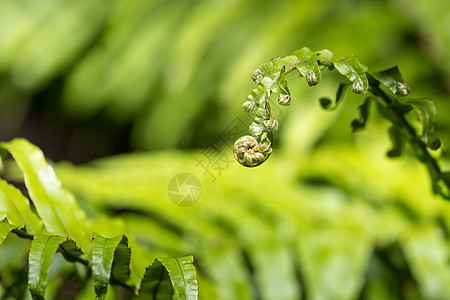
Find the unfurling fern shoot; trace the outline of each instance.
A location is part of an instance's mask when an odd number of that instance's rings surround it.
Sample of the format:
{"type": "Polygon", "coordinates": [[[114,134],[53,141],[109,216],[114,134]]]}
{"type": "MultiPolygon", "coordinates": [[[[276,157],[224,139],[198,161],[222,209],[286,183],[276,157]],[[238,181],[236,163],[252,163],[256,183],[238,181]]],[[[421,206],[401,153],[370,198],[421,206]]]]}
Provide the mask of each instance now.
{"type": "Polygon", "coordinates": [[[429,150],[435,150],[440,147],[441,143],[435,130],[436,116],[436,109],[433,102],[427,98],[415,99],[403,98],[409,94],[411,89],[404,81],[402,75],[397,66],[381,72],[368,72],[366,67],[361,64],[356,56],[351,56],[345,59],[333,60],[333,54],[328,50],[312,51],[308,48],[304,47],[285,56],[276,58],[258,68],[250,78],[258,85],[250,94],[242,106],[245,111],[254,115],[254,120],[249,128],[250,134],[239,138],[235,143],[233,151],[235,159],[242,165],[248,167],[255,167],[266,161],[272,152],[273,142],[273,131],[278,130],[278,122],[272,114],[269,100],[272,94],[278,95],[278,105],[287,106],[291,104],[291,98],[286,75],[294,70],[298,71],[300,77],[304,77],[309,86],[314,86],[320,83],[322,76],[322,70],[336,71],[345,77],[345,81],[339,84],[335,101],[323,97],[318,101],[324,109],[333,110],[338,106],[342,99],[348,86],[357,94],[369,94],[364,103],[359,107],[360,117],[353,120],[351,125],[354,132],[365,127],[369,114],[370,104],[375,103],[382,117],[386,118],[392,124],[389,132],[394,148],[387,153],[391,157],[401,155],[402,144],[408,143],[418,159],[426,165],[430,175],[434,192],[439,194],[446,199],[450,199],[450,172],[442,172],[435,158],[431,156],[429,150]],[[419,114],[421,125],[421,134],[409,123],[405,115],[414,110],[419,114]]]}

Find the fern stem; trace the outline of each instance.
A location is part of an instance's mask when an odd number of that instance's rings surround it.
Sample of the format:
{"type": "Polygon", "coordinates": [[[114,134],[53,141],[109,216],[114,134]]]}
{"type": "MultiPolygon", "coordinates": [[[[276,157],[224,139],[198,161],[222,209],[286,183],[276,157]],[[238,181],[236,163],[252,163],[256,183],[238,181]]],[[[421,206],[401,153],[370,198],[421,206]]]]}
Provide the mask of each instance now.
{"type": "Polygon", "coordinates": [[[403,114],[393,107],[393,102],[391,98],[378,86],[378,82],[373,80],[371,76],[368,73],[367,75],[369,79],[370,86],[369,90],[373,95],[382,100],[393,113],[396,117],[399,122],[406,131],[409,136],[409,139],[415,152],[417,158],[425,163],[430,174],[432,178],[437,178],[438,180],[432,181],[433,189],[436,193],[437,192],[442,195],[445,199],[449,200],[449,197],[443,193],[438,185],[438,181],[440,179],[442,178],[442,172],[436,160],[429,153],[425,144],[418,136],[415,130],[409,123],[405,118],[403,114]],[[416,153],[418,149],[419,153],[416,153]]]}

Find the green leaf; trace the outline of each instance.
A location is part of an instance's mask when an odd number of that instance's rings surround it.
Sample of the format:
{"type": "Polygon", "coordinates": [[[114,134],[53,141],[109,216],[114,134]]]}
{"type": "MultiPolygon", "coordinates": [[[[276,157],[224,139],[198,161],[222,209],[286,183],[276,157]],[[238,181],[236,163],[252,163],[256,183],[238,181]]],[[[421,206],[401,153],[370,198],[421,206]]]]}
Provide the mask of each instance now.
{"type": "Polygon", "coordinates": [[[74,262],[82,260],[83,253],[73,240],[69,239],[68,239],[62,243],[59,248],[59,251],[64,257],[68,262],[74,262]]]}
{"type": "Polygon", "coordinates": [[[68,236],[77,242],[85,253],[90,252],[90,240],[88,237],[88,223],[84,211],[80,209],[73,195],[63,188],[52,167],[48,165],[41,150],[37,147],[26,140],[17,138],[9,142],[4,143],[0,143],[0,147],[2,147],[10,152],[21,170],[24,174],[25,183],[38,213],[44,223],[46,228],[49,232],[64,236],[68,236]]]}
{"type": "Polygon", "coordinates": [[[398,68],[398,66],[393,67],[387,70],[375,73],[370,74],[375,78],[391,91],[394,95],[401,96],[407,96],[410,92],[410,88],[404,81],[403,77],[398,68]]]}
{"type": "Polygon", "coordinates": [[[17,227],[15,226],[5,222],[0,222],[0,245],[3,243],[10,231],[12,231],[12,230],[17,227]]]}
{"type": "Polygon", "coordinates": [[[112,267],[112,278],[113,282],[118,283],[126,283],[130,276],[130,265],[131,251],[128,245],[128,240],[126,236],[123,236],[121,241],[118,245],[115,251],[114,255],[114,259],[112,267]]]}
{"type": "Polygon", "coordinates": [[[29,255],[29,267],[28,284],[33,299],[45,299],[45,290],[47,285],[48,273],[53,257],[59,246],[66,238],[61,236],[37,235],[33,238],[29,255]]]}
{"type": "Polygon", "coordinates": [[[321,78],[321,73],[317,61],[318,55],[323,58],[328,58],[331,52],[324,50],[317,54],[306,47],[301,48],[301,49],[294,51],[289,55],[297,56],[300,62],[296,67],[299,71],[302,76],[304,76],[308,84],[308,85],[312,86],[316,85],[320,82],[321,78]]]}
{"type": "Polygon", "coordinates": [[[388,120],[394,125],[401,128],[403,125],[400,121],[398,115],[396,115],[396,111],[399,115],[403,115],[413,109],[410,105],[402,105],[398,103],[394,102],[390,103],[388,107],[379,101],[375,101],[376,105],[377,105],[377,109],[381,116],[388,120]]]}
{"type": "Polygon", "coordinates": [[[278,80],[272,85],[271,90],[274,93],[279,95],[278,100],[279,104],[285,106],[286,106],[290,105],[291,99],[290,92],[288,88],[288,84],[287,80],[285,76],[285,67],[283,67],[280,71],[278,80]]]}
{"type": "Polygon", "coordinates": [[[352,91],[358,94],[363,94],[367,93],[369,85],[368,81],[363,68],[356,56],[352,56],[346,59],[334,62],[335,68],[343,75],[349,79],[352,83],[352,91]]]}
{"type": "Polygon", "coordinates": [[[352,128],[353,132],[355,132],[364,128],[365,128],[366,124],[367,123],[370,111],[370,106],[373,100],[371,97],[367,97],[369,98],[366,98],[363,104],[359,106],[360,115],[360,119],[354,119],[351,123],[352,128]]]}
{"type": "MultiPolygon", "coordinates": [[[[109,281],[110,281],[113,265],[113,261],[115,260],[116,250],[120,243],[124,243],[126,247],[128,246],[126,237],[123,234],[112,238],[106,238],[94,232],[92,243],[92,267],[94,283],[94,289],[98,299],[104,299],[106,295],[109,281]]],[[[123,266],[120,265],[118,270],[124,270],[123,266]]],[[[121,250],[117,255],[122,255],[124,254],[121,250]]],[[[123,258],[120,258],[121,263],[125,261],[123,258]]],[[[128,276],[129,274],[129,266],[128,268],[128,276]]],[[[121,275],[119,278],[123,278],[121,275]]]]}
{"type": "Polygon", "coordinates": [[[272,67],[273,65],[272,71],[270,74],[270,76],[272,76],[281,71],[283,68],[291,66],[296,64],[299,60],[297,56],[291,55],[289,55],[281,58],[277,58],[272,60],[272,67]]]}
{"type": "Polygon", "coordinates": [[[273,71],[273,65],[272,61],[261,66],[253,73],[251,77],[253,81],[257,84],[259,84],[264,77],[268,77],[273,71]]]}
{"type": "Polygon", "coordinates": [[[422,139],[426,145],[435,151],[440,145],[439,139],[436,136],[435,130],[436,124],[437,115],[436,108],[433,101],[428,98],[421,98],[417,99],[403,99],[399,100],[399,103],[409,105],[418,112],[422,129],[422,139]]]}
{"type": "Polygon", "coordinates": [[[173,286],[175,290],[177,295],[177,299],[182,300],[192,300],[197,299],[198,295],[198,286],[197,279],[196,270],[193,264],[193,257],[191,256],[177,258],[177,257],[160,258],[158,259],[168,272],[173,286]]]}
{"type": "Polygon", "coordinates": [[[272,77],[282,70],[283,68],[294,65],[298,62],[298,58],[294,55],[290,55],[285,57],[272,59],[270,62],[265,64],[261,66],[255,71],[251,77],[253,81],[257,84],[259,84],[264,77],[272,77]]]}
{"type": "Polygon", "coordinates": [[[327,98],[320,98],[319,101],[321,107],[325,109],[330,111],[335,110],[343,99],[347,88],[350,85],[347,83],[340,83],[337,90],[336,95],[336,100],[333,102],[331,99],[327,98]]]}
{"type": "Polygon", "coordinates": [[[389,137],[392,143],[392,148],[387,152],[387,156],[390,157],[400,157],[404,150],[405,141],[401,131],[398,127],[394,126],[391,126],[388,130],[389,137]]]}
{"type": "Polygon", "coordinates": [[[249,112],[253,111],[255,107],[259,102],[259,101],[265,92],[265,88],[262,84],[258,84],[258,86],[254,89],[251,92],[243,106],[245,111],[249,112]],[[245,103],[246,103],[249,102],[253,104],[251,107],[251,109],[245,107],[245,103]]]}
{"type": "Polygon", "coordinates": [[[307,60],[298,64],[296,67],[299,71],[302,76],[304,76],[309,86],[314,86],[321,82],[321,72],[318,65],[316,56],[314,55],[314,56],[307,60]]]}
{"type": "Polygon", "coordinates": [[[317,58],[320,64],[328,65],[329,63],[325,61],[331,61],[333,54],[330,50],[326,49],[321,49],[323,50],[316,51],[317,58]]]}
{"type": "Polygon", "coordinates": [[[5,214],[9,222],[19,228],[26,226],[31,233],[40,233],[43,228],[43,224],[41,220],[33,213],[30,207],[28,199],[14,186],[0,179],[0,212],[5,214]]]}
{"type": "Polygon", "coordinates": [[[450,201],[450,172],[443,172],[437,180],[436,186],[435,188],[445,199],[449,199],[450,201]]]}
{"type": "Polygon", "coordinates": [[[3,174],[5,166],[6,157],[7,155],[7,151],[4,151],[6,150],[0,148],[0,174],[3,174]]]}
{"type": "Polygon", "coordinates": [[[151,266],[147,267],[145,274],[142,280],[138,296],[135,297],[135,299],[150,299],[159,300],[172,299],[174,291],[168,272],[158,259],[156,259],[151,266]]]}
{"type": "MultiPolygon", "coordinates": [[[[303,47],[290,53],[289,56],[295,56],[297,57],[299,61],[307,60],[313,57],[316,57],[316,53],[311,50],[307,47],[303,47]]],[[[322,54],[327,55],[327,53],[326,52],[322,52],[322,54]]]]}
{"type": "Polygon", "coordinates": [[[285,75],[285,67],[283,67],[280,71],[278,80],[272,85],[271,90],[273,93],[280,94],[290,94],[288,89],[287,86],[287,81],[285,75]]]}

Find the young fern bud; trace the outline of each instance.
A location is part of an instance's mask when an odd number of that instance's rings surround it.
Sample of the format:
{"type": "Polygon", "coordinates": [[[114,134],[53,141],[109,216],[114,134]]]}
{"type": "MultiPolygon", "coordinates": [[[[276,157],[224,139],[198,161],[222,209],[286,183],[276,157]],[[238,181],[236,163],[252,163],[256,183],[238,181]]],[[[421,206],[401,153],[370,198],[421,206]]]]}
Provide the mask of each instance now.
{"type": "Polygon", "coordinates": [[[273,116],[268,120],[266,120],[263,122],[266,129],[270,131],[273,131],[278,130],[278,122],[273,116]]]}
{"type": "Polygon", "coordinates": [[[259,84],[263,78],[263,77],[262,73],[260,69],[257,69],[253,74],[251,77],[252,80],[257,84],[259,84]]]}
{"type": "Polygon", "coordinates": [[[307,74],[305,78],[306,78],[306,80],[309,86],[314,86],[318,84],[319,82],[318,77],[315,72],[310,72],[312,73],[307,74]]]}
{"type": "Polygon", "coordinates": [[[258,123],[254,122],[249,126],[249,130],[252,136],[256,138],[259,138],[262,134],[264,132],[265,128],[264,126],[258,123]]]}
{"type": "Polygon", "coordinates": [[[278,99],[278,103],[283,106],[289,106],[291,103],[291,96],[287,94],[279,94],[278,99]]]}
{"type": "Polygon", "coordinates": [[[267,141],[261,145],[260,145],[255,137],[251,136],[243,136],[236,141],[233,149],[233,153],[236,160],[242,165],[246,167],[254,167],[259,165],[266,161],[272,151],[271,144],[270,140],[267,139],[267,141]]]}
{"type": "Polygon", "coordinates": [[[395,94],[399,96],[408,96],[411,91],[411,90],[410,86],[405,83],[401,82],[398,82],[396,85],[396,89],[395,94]]]}
{"type": "Polygon", "coordinates": [[[267,117],[266,110],[263,108],[259,108],[257,109],[256,110],[256,117],[258,117],[262,119],[267,119],[267,117]]]}
{"type": "Polygon", "coordinates": [[[352,91],[357,94],[363,94],[365,93],[363,85],[363,83],[359,81],[355,81],[352,85],[352,91]]]}
{"type": "Polygon", "coordinates": [[[253,111],[255,109],[256,105],[257,104],[253,101],[247,100],[249,101],[245,101],[242,105],[242,109],[243,108],[245,112],[249,112],[249,113],[253,111]]]}

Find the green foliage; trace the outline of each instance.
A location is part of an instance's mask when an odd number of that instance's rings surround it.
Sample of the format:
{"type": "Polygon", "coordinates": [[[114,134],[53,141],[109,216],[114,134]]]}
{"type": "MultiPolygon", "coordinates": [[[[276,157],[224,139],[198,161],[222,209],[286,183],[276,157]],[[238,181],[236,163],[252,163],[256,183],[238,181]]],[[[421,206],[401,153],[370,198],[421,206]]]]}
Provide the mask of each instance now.
{"type": "MultiPolygon", "coordinates": [[[[56,165],[57,173],[67,187],[76,193],[83,204],[99,212],[108,212],[123,220],[129,232],[149,247],[174,253],[189,252],[195,255],[199,273],[199,297],[205,299],[368,299],[377,298],[390,299],[445,298],[450,291],[450,279],[448,238],[446,234],[450,229],[450,204],[431,194],[425,170],[416,161],[387,159],[380,153],[386,143],[384,134],[370,125],[367,130],[359,133],[358,137],[370,139],[370,143],[359,143],[355,146],[324,146],[311,153],[276,155],[258,169],[245,169],[234,163],[213,184],[206,176],[202,182],[202,196],[197,204],[184,208],[173,205],[167,197],[167,184],[179,170],[197,170],[193,157],[199,153],[180,152],[136,153],[97,160],[88,165],[76,166],[66,163],[56,165]]],[[[155,277],[148,288],[158,285],[155,277]]],[[[159,273],[165,286],[166,275],[159,273]]],[[[166,293],[166,288],[161,287],[159,293],[166,293]]]]}
{"type": "Polygon", "coordinates": [[[20,228],[25,226],[29,232],[35,233],[39,233],[43,230],[43,226],[42,220],[37,217],[32,211],[28,200],[19,190],[5,181],[0,178],[0,210],[7,218],[10,222],[20,228]]]}
{"type": "Polygon", "coordinates": [[[166,271],[160,261],[156,260],[151,266],[147,267],[139,292],[139,294],[136,299],[149,299],[151,296],[154,299],[171,299],[173,295],[174,291],[172,285],[170,284],[168,271],[166,271]]]}
{"type": "Polygon", "coordinates": [[[137,299],[149,299],[149,297],[153,297],[153,299],[171,299],[175,290],[178,299],[197,299],[198,290],[197,289],[197,281],[195,268],[193,265],[193,256],[178,258],[172,257],[156,259],[151,266],[146,269],[146,272],[141,284],[140,290],[137,299]],[[171,284],[170,278],[172,278],[173,286],[171,284]]]}
{"type": "Polygon", "coordinates": [[[29,268],[28,283],[32,298],[38,300],[45,299],[45,291],[48,279],[48,273],[53,257],[61,243],[66,239],[60,236],[40,235],[35,235],[33,238],[29,255],[29,268]]]}
{"type": "Polygon", "coordinates": [[[86,254],[90,252],[90,244],[88,230],[89,225],[84,212],[78,206],[73,195],[61,187],[61,183],[56,176],[52,167],[46,162],[42,152],[34,145],[23,139],[16,139],[8,143],[0,143],[0,147],[6,149],[14,158],[24,175],[24,180],[34,205],[46,228],[49,232],[63,236],[67,236],[74,240],[86,254]]]}
{"type": "MultiPolygon", "coordinates": [[[[44,278],[56,249],[77,268],[70,270],[59,269],[60,275],[78,273],[85,289],[95,290],[92,285],[101,287],[97,292],[103,297],[105,283],[109,282],[107,298],[117,291],[116,286],[126,287],[121,291],[133,296],[130,286],[140,292],[136,298],[147,299],[149,294],[160,300],[172,296],[189,299],[196,297],[198,277],[200,299],[298,299],[305,295],[307,299],[406,298],[441,298],[449,293],[450,280],[448,243],[445,234],[450,228],[450,207],[430,194],[425,183],[426,176],[419,165],[404,161],[391,162],[376,154],[382,144],[377,140],[370,144],[362,143],[358,149],[345,147],[324,147],[309,155],[300,153],[294,157],[276,157],[255,172],[243,174],[243,168],[233,165],[214,183],[203,181],[203,196],[198,204],[185,208],[177,207],[167,199],[167,183],[176,171],[182,168],[196,168],[191,154],[181,152],[125,155],[101,160],[87,166],[55,165],[64,186],[75,192],[93,229],[99,232],[90,243],[91,253],[83,254],[73,241],[50,233],[33,234],[26,226],[20,231],[6,219],[0,223],[2,237],[13,231],[0,248],[2,274],[7,275],[8,247],[12,242],[13,255],[18,256],[18,248],[28,252],[28,247],[19,246],[14,236],[32,240],[33,259],[38,296],[53,291],[56,274],[50,270],[49,281],[44,278]],[[193,252],[199,265],[199,273],[195,275],[191,257],[162,258],[162,253],[171,254],[193,252]],[[40,252],[43,260],[37,259],[40,252]]],[[[381,137],[369,128],[367,134],[372,140],[381,137]]],[[[14,286],[20,286],[20,280],[11,277],[14,286]]],[[[83,299],[93,299],[94,295],[86,294],[83,299]]]]}
{"type": "MultiPolygon", "coordinates": [[[[31,240],[28,262],[28,287],[33,299],[44,299],[48,281],[48,275],[55,253],[60,252],[67,262],[84,267],[87,271],[81,272],[76,268],[71,271],[83,277],[82,286],[87,285],[92,274],[95,292],[98,299],[105,299],[109,284],[120,285],[131,295],[136,295],[138,283],[135,279],[144,276],[145,256],[154,257],[155,253],[146,251],[133,241],[134,250],[137,254],[132,256],[127,237],[123,234],[110,238],[105,237],[98,233],[104,231],[97,221],[89,219],[82,208],[77,203],[73,194],[63,187],[56,175],[52,166],[47,163],[41,151],[35,146],[23,139],[16,139],[9,142],[2,142],[0,146],[11,154],[23,174],[26,188],[36,211],[32,210],[28,199],[13,185],[3,180],[0,181],[0,246],[11,232],[15,233],[18,237],[31,240]],[[86,238],[93,235],[92,241],[86,238]]],[[[170,258],[158,257],[163,264],[162,269],[170,275],[166,280],[177,291],[175,299],[197,299],[197,277],[192,257],[170,258]]],[[[113,219],[101,219],[102,226],[107,228],[106,234],[123,231],[113,219]]],[[[145,287],[147,281],[155,279],[147,274],[140,285],[145,287]]]]}
{"type": "Polygon", "coordinates": [[[1,222],[0,225],[0,246],[6,238],[10,231],[17,227],[8,223],[1,222]]]}
{"type": "Polygon", "coordinates": [[[400,155],[404,139],[412,149],[417,158],[427,166],[432,182],[433,191],[439,194],[446,199],[450,199],[450,183],[445,172],[442,172],[436,160],[429,150],[437,150],[441,145],[440,140],[436,138],[436,109],[434,103],[429,99],[416,99],[402,98],[409,94],[412,89],[403,81],[403,77],[397,67],[372,74],[361,64],[355,55],[344,59],[332,60],[332,53],[328,50],[313,52],[308,48],[304,47],[282,58],[277,58],[257,69],[251,77],[258,86],[247,98],[243,106],[245,111],[250,112],[255,111],[254,121],[249,128],[251,135],[242,137],[237,140],[234,147],[234,156],[238,162],[247,167],[257,166],[264,162],[272,151],[273,136],[272,132],[278,129],[278,122],[272,114],[269,101],[272,92],[279,94],[279,103],[285,105],[280,99],[288,97],[290,102],[290,95],[285,75],[294,70],[299,69],[299,75],[305,77],[308,84],[313,87],[320,82],[322,77],[319,66],[327,66],[329,70],[336,70],[350,82],[339,83],[335,101],[324,98],[319,100],[322,107],[329,110],[335,109],[343,97],[346,88],[350,83],[355,94],[371,94],[359,108],[360,118],[354,119],[351,124],[354,132],[365,127],[369,116],[369,109],[372,102],[376,102],[382,116],[393,124],[388,134],[393,141],[394,147],[387,155],[391,157],[400,155]],[[421,134],[418,134],[411,122],[405,115],[411,111],[415,111],[419,116],[421,134]],[[388,89],[390,96],[384,89],[388,89]]]}
{"type": "MultiPolygon", "coordinates": [[[[271,88],[281,105],[291,105],[288,112],[271,105],[272,112],[281,125],[270,146],[261,148],[272,158],[256,170],[240,168],[236,163],[221,171],[214,185],[195,163],[202,151],[172,151],[111,157],[86,165],[54,164],[63,186],[74,193],[88,223],[85,246],[91,248],[93,231],[107,239],[126,235],[131,251],[128,285],[143,291],[144,280],[155,282],[162,299],[174,292],[166,270],[160,268],[158,257],[194,255],[201,299],[446,299],[449,294],[449,205],[433,196],[423,167],[407,155],[389,161],[381,154],[391,146],[385,131],[389,128],[393,146],[388,155],[397,156],[413,149],[406,147],[410,136],[394,112],[377,99],[365,107],[366,96],[345,93],[353,83],[346,79],[336,94],[334,78],[347,79],[338,72],[328,72],[326,63],[333,58],[325,53],[321,62],[311,58],[290,74],[280,68],[280,78],[271,88]],[[176,208],[167,198],[167,184],[177,172],[194,172],[203,183],[202,197],[194,207],[176,208]],[[347,125],[355,119],[366,128],[353,135],[347,125]],[[164,279],[145,272],[153,262],[164,279]],[[297,84],[291,79],[298,70],[308,83],[297,84]],[[315,98],[333,114],[316,108],[315,98]],[[310,89],[316,78],[321,88],[310,89]]],[[[412,0],[390,1],[327,0],[307,1],[227,1],[53,0],[29,1],[0,0],[0,141],[22,135],[38,143],[55,162],[63,158],[79,163],[114,153],[137,149],[202,148],[230,124],[241,108],[235,103],[252,89],[247,73],[276,53],[284,53],[298,46],[299,40],[317,50],[327,46],[336,55],[354,52],[373,71],[398,64],[412,89],[411,98],[428,96],[434,100],[438,113],[436,128],[444,145],[431,155],[449,158],[449,135],[441,134],[450,128],[448,92],[450,66],[448,0],[412,0]]],[[[9,183],[0,187],[0,233],[8,234],[0,248],[0,298],[31,299],[27,287],[27,265],[32,235],[50,235],[27,189],[8,159],[1,167],[9,183]]],[[[47,299],[95,299],[91,251],[85,254],[71,238],[61,244],[50,266],[47,299]]],[[[421,125],[426,118],[412,103],[398,107],[423,142],[433,148],[436,135],[422,136],[421,125]]],[[[112,274],[106,298],[131,298],[126,286],[115,283],[112,274]]],[[[371,72],[388,96],[393,87],[371,72]]],[[[450,173],[440,173],[441,181],[450,182],[450,173]]],[[[449,162],[441,159],[438,164],[445,170],[449,162]]],[[[251,130],[257,132],[262,127],[255,123],[251,130]]],[[[123,242],[118,251],[129,251],[123,242]]],[[[275,129],[276,122],[269,120],[268,125],[275,129]]],[[[0,157],[8,153],[0,149],[0,157]]]]}
{"type": "Polygon", "coordinates": [[[128,242],[125,236],[119,236],[112,238],[106,238],[94,233],[92,244],[93,244],[92,255],[92,259],[93,263],[92,267],[95,291],[97,295],[97,299],[104,299],[106,295],[111,275],[121,276],[115,280],[121,279],[119,282],[125,283],[128,279],[130,271],[129,268],[130,254],[130,250],[128,247],[128,242]],[[113,266],[113,259],[115,264],[115,269],[113,266]]]}

